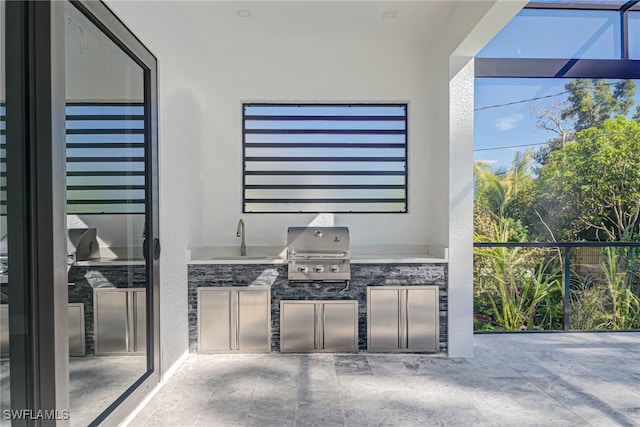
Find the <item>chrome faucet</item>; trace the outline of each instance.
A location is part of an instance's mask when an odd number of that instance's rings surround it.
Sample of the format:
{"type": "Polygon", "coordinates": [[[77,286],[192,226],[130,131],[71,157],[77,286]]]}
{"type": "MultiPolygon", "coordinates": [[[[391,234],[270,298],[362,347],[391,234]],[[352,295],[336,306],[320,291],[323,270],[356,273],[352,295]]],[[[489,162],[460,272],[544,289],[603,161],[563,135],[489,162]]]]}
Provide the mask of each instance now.
{"type": "Polygon", "coordinates": [[[238,223],[237,229],[236,236],[242,238],[241,242],[240,253],[241,256],[246,256],[246,252],[245,233],[245,228],[243,219],[240,219],[238,223]]]}

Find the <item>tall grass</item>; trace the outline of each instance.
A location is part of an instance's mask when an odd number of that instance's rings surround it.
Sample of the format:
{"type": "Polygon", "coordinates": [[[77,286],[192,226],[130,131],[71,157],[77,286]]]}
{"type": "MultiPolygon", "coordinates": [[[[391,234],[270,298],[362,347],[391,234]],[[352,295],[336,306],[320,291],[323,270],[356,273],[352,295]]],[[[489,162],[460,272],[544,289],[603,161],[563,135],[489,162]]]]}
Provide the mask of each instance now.
{"type": "MultiPolygon", "coordinates": [[[[477,247],[474,252],[474,296],[475,310],[482,318],[491,317],[492,325],[477,325],[478,329],[499,329],[508,330],[531,329],[544,329],[559,330],[563,328],[563,292],[562,261],[552,249],[513,247],[477,247]]],[[[570,297],[570,329],[575,330],[606,329],[640,329],[640,252],[638,247],[604,247],[597,258],[598,264],[590,268],[588,274],[584,275],[584,266],[572,264],[570,297]]],[[[496,237],[500,237],[500,229],[496,227],[496,237]]]]}
{"type": "MultiPolygon", "coordinates": [[[[476,311],[492,317],[497,327],[505,330],[538,329],[546,325],[557,324],[558,311],[552,301],[557,298],[559,292],[561,297],[561,270],[557,257],[550,256],[549,250],[539,248],[499,247],[475,248],[474,266],[475,272],[475,291],[476,311]]],[[[505,242],[509,232],[508,224],[495,225],[495,236],[505,242]]]]}
{"type": "Polygon", "coordinates": [[[610,301],[609,308],[609,328],[616,329],[623,329],[640,328],[640,298],[638,293],[640,289],[637,279],[637,271],[633,268],[629,268],[629,264],[633,265],[637,260],[636,252],[637,248],[607,247],[603,251],[602,258],[599,264],[600,268],[604,274],[604,278],[610,301]]]}

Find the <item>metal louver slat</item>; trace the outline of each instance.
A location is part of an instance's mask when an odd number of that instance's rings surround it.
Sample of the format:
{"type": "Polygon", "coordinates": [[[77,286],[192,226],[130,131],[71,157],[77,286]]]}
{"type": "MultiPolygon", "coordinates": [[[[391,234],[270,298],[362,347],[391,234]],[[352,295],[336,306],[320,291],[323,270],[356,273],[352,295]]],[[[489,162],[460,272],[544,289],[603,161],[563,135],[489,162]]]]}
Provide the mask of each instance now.
{"type": "Polygon", "coordinates": [[[144,126],[144,103],[69,103],[66,107],[67,165],[67,205],[69,213],[78,214],[121,213],[145,213],[145,161],[144,126]]]}
{"type": "Polygon", "coordinates": [[[407,213],[407,104],[295,104],[245,103],[243,107],[243,211],[268,213],[285,212],[362,212],[407,213]]]}

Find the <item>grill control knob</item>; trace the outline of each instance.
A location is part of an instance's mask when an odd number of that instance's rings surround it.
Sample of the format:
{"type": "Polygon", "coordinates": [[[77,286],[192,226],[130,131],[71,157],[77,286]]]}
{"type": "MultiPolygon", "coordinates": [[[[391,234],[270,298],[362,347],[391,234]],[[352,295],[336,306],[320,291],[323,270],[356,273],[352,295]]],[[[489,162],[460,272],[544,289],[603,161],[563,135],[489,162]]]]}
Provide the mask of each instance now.
{"type": "Polygon", "coordinates": [[[322,265],[317,265],[314,267],[314,271],[318,273],[322,273],[324,270],[324,266],[322,265]]]}
{"type": "Polygon", "coordinates": [[[298,265],[297,270],[300,272],[304,273],[308,272],[308,266],[299,266],[298,265]]]}
{"type": "Polygon", "coordinates": [[[330,268],[332,272],[339,272],[340,270],[340,266],[336,264],[332,264],[330,268]]]}

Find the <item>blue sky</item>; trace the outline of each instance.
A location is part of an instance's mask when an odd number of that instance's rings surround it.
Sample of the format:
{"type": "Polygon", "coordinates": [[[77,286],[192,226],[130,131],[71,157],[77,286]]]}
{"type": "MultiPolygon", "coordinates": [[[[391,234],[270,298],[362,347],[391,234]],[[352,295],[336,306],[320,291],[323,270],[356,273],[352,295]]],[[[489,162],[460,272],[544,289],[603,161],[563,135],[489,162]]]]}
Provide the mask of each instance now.
{"type": "MultiPolygon", "coordinates": [[[[508,165],[517,151],[524,151],[531,147],[535,149],[548,140],[558,135],[553,132],[539,128],[536,124],[537,120],[534,110],[549,107],[554,103],[566,101],[568,94],[565,93],[559,96],[552,96],[566,91],[564,85],[572,79],[510,79],[478,78],[475,87],[474,155],[474,159],[488,161],[498,167],[508,165]]],[[[640,82],[636,81],[636,92],[635,97],[636,105],[640,103],[640,82]]],[[[629,114],[636,110],[633,106],[629,114]]]]}
{"type": "Polygon", "coordinates": [[[492,162],[495,166],[507,166],[517,151],[524,151],[531,147],[536,147],[555,136],[553,132],[541,129],[536,126],[537,119],[534,114],[534,109],[547,107],[554,103],[565,101],[568,94],[547,98],[543,97],[565,92],[564,86],[570,79],[501,79],[485,78],[476,80],[475,91],[475,98],[474,147],[474,159],[492,162]],[[518,102],[511,105],[497,106],[514,102],[518,102]],[[499,106],[494,108],[485,107],[499,106]],[[531,100],[524,102],[518,101],[531,100]]]}
{"type": "MultiPolygon", "coordinates": [[[[535,147],[556,136],[553,132],[541,129],[536,124],[535,109],[548,108],[554,103],[566,101],[568,94],[553,96],[565,92],[564,86],[572,79],[511,79],[484,78],[476,79],[475,90],[474,159],[492,162],[496,167],[507,166],[517,151],[535,147]]],[[[618,13],[609,11],[545,10],[524,9],[478,54],[479,57],[512,58],[578,58],[611,59],[620,57],[620,22],[618,13]]],[[[640,12],[631,15],[630,34],[634,35],[630,50],[631,59],[640,59],[640,12]]],[[[640,84],[636,88],[636,105],[640,100],[640,84]]]]}

